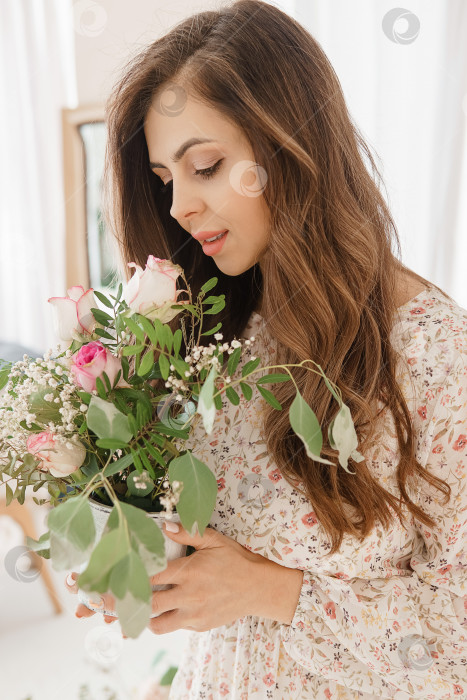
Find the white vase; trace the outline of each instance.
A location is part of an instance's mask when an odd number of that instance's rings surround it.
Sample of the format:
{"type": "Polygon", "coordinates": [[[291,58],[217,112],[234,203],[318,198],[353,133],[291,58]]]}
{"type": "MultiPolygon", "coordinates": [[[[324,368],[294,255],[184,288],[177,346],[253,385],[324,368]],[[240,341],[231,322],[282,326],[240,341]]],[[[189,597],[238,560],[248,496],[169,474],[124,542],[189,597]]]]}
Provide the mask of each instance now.
{"type": "MultiPolygon", "coordinates": [[[[168,521],[180,523],[180,516],[175,510],[168,519],[163,512],[147,512],[147,515],[159,525],[165,541],[165,549],[167,562],[186,556],[187,545],[181,544],[172,540],[166,535],[162,529],[163,523],[168,521]]],[[[95,543],[97,543],[103,532],[112,507],[100,503],[89,497],[88,501],[92,511],[96,532],[95,543]]],[[[95,594],[89,594],[78,588],[78,600],[91,610],[102,613],[104,615],[115,616],[115,613],[98,607],[99,596],[95,594]]],[[[152,591],[171,589],[173,584],[152,585],[152,591]]],[[[86,568],[88,562],[86,562],[76,569],[79,574],[86,568]]],[[[150,617],[156,617],[161,613],[153,613],[150,617]]]]}

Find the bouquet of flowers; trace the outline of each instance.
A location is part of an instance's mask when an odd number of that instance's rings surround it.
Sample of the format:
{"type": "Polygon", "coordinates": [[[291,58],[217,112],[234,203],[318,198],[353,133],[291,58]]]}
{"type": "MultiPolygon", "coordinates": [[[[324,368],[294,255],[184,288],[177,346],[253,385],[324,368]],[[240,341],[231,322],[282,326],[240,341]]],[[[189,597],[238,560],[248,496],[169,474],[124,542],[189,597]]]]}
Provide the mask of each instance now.
{"type": "MultiPolygon", "coordinates": [[[[89,594],[111,592],[116,600],[116,609],[125,636],[137,637],[148,624],[151,612],[151,577],[168,566],[163,532],[147,513],[161,512],[168,519],[176,512],[184,528],[192,534],[203,534],[216,505],[217,483],[213,472],[189,450],[178,449],[188,437],[196,422],[201,420],[207,434],[211,433],[216,410],[222,410],[222,393],[236,406],[240,399],[236,386],[249,401],[254,387],[277,411],[283,408],[265,384],[292,380],[289,365],[282,365],[280,373],[265,373],[260,358],[253,357],[241,367],[241,376],[234,378],[243,350],[242,342],[221,343],[220,323],[203,331],[204,317],[218,313],[225,305],[224,295],[208,295],[218,282],[215,277],[205,283],[195,301],[181,267],[150,255],[144,269],[132,262],[135,272],[127,285],[119,284],[115,297],[76,285],[67,291],[67,296],[48,299],[54,307],[56,328],[63,345],[39,358],[4,364],[0,370],[0,477],[5,487],[7,504],[14,498],[23,504],[27,488],[48,498],[33,497],[36,503],[52,505],[47,517],[48,530],[36,542],[28,537],[27,546],[51,561],[55,570],[77,570],[85,565],[78,579],[78,587],[89,594]],[[92,501],[111,506],[110,514],[99,539],[90,505],[92,501]],[[168,323],[180,313],[180,327],[173,333],[168,323]],[[202,336],[213,336],[217,343],[199,345],[202,336]],[[187,285],[185,290],[175,290],[179,275],[187,285]],[[188,338],[185,322],[190,315],[192,332],[188,338]],[[156,389],[157,380],[163,380],[167,391],[156,389]],[[183,337],[187,355],[179,356],[183,337]],[[183,291],[189,298],[179,301],[178,297],[183,291]]],[[[339,392],[315,363],[309,361],[321,375],[340,408],[328,430],[330,446],[338,451],[340,465],[347,470],[348,459],[363,460],[357,448],[358,441],[350,413],[339,392]]],[[[298,391],[289,411],[290,424],[312,459],[328,464],[334,464],[320,456],[323,438],[317,417],[298,391]]],[[[253,338],[243,341],[250,346],[253,338]]]]}

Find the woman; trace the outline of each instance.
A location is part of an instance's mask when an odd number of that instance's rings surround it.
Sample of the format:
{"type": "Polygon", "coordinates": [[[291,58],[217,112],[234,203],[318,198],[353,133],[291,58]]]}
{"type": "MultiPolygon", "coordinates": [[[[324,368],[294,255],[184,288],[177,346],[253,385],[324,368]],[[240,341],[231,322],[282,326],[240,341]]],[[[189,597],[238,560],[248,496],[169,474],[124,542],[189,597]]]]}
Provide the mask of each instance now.
{"type": "MultiPolygon", "coordinates": [[[[467,380],[465,371],[467,312],[440,289],[402,265],[396,228],[373,176],[380,174],[346,107],[338,79],[318,43],[297,22],[273,6],[258,0],[239,0],[228,7],[191,16],[143,51],[128,65],[107,105],[106,204],[108,223],[118,239],[124,262],[143,264],[151,253],[183,266],[195,297],[204,281],[217,275],[216,293],[225,293],[227,307],[210,321],[221,321],[224,341],[253,335],[251,351],[267,364],[297,363],[311,357],[339,387],[355,422],[365,460],[351,463],[350,471],[310,460],[289,424],[288,410],[296,392],[290,382],[273,385],[283,410],[277,411],[259,397],[235,407],[226,400],[209,438],[197,428],[186,445],[214,470],[219,487],[216,509],[203,537],[191,537],[184,531],[167,535],[195,547],[193,555],[170,563],[152,582],[173,584],[173,588],[153,595],[154,609],[161,614],[149,624],[156,635],[187,628],[191,634],[171,690],[170,698],[427,698],[467,697],[466,454],[467,380]],[[366,169],[365,156],[372,166],[373,178],[366,169]]],[[[323,426],[328,426],[337,410],[319,376],[295,367],[294,379],[323,426]]],[[[322,452],[336,463],[336,452],[326,443],[322,452]]],[[[93,614],[80,605],[79,614],[93,614]]]]}

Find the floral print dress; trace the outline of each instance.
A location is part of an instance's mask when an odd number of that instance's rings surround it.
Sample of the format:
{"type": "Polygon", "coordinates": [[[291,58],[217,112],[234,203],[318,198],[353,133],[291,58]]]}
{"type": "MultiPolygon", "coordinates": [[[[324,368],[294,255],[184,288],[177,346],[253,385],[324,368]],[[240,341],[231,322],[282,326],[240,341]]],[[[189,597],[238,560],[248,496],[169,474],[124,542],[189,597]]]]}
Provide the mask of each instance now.
{"type": "MultiPolygon", "coordinates": [[[[266,402],[254,388],[253,398],[234,407],[223,394],[223,411],[217,411],[212,432],[209,437],[198,423],[186,446],[212,469],[218,482],[218,497],[210,525],[247,548],[286,567],[304,570],[303,585],[291,624],[247,615],[228,625],[202,632],[191,632],[169,695],[171,700],[261,700],[274,697],[280,700],[380,698],[442,700],[467,696],[467,313],[431,286],[397,310],[390,340],[401,352],[397,378],[406,397],[415,427],[417,460],[430,471],[451,484],[451,501],[445,506],[443,494],[423,481],[409,493],[411,499],[430,514],[437,524],[431,529],[409,515],[404,529],[397,518],[389,531],[377,526],[362,544],[346,533],[339,551],[329,558],[330,543],[308,501],[287,483],[269,457],[260,430],[260,414],[266,402]]],[[[392,417],[382,412],[377,445],[366,456],[375,476],[388,491],[399,496],[395,476],[399,450],[392,417]]],[[[275,343],[267,333],[265,321],[254,311],[242,337],[256,336],[244,357],[261,356],[263,366],[274,363],[275,343]]],[[[233,378],[241,377],[241,362],[233,378]]]]}

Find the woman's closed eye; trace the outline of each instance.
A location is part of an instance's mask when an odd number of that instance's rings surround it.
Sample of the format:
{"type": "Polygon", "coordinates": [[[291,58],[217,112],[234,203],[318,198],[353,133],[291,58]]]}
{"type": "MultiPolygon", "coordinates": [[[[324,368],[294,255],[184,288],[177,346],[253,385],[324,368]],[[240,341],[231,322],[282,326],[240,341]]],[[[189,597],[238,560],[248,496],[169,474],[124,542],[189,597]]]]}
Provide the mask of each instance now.
{"type": "MultiPolygon", "coordinates": [[[[194,174],[200,176],[204,179],[208,179],[212,177],[218,170],[221,164],[223,159],[220,159],[218,162],[208,168],[200,170],[195,170],[194,174]]],[[[166,192],[173,182],[173,180],[171,180],[161,187],[160,192],[166,192]]]]}

